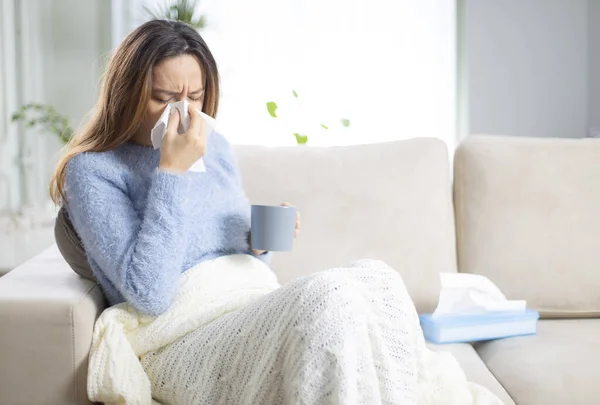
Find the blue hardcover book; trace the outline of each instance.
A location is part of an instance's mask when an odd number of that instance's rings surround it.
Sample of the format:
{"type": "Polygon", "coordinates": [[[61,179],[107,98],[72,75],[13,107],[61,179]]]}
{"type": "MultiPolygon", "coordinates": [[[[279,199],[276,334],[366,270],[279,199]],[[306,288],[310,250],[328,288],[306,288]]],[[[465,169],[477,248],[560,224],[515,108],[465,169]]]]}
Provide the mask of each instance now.
{"type": "Polygon", "coordinates": [[[432,314],[424,314],[420,316],[421,325],[426,340],[436,343],[461,343],[497,339],[515,336],[537,334],[537,322],[540,313],[529,309],[521,312],[498,312],[481,314],[432,316],[432,314]]]}

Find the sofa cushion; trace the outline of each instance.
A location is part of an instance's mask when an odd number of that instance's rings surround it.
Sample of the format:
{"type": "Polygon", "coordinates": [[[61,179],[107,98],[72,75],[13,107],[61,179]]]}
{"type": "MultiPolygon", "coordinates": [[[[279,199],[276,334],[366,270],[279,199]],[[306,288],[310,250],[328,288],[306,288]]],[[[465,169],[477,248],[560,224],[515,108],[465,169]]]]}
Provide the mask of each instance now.
{"type": "Polygon", "coordinates": [[[282,283],[312,272],[345,264],[350,261],[362,258],[370,258],[383,260],[400,272],[419,311],[432,311],[437,303],[439,291],[439,272],[456,272],[455,245],[448,153],[444,143],[435,139],[416,139],[389,143],[325,148],[305,146],[276,148],[253,146],[236,146],[236,152],[246,191],[253,204],[279,204],[285,201],[298,206],[302,217],[302,229],[293,253],[275,253],[272,265],[282,283]]]}
{"type": "Polygon", "coordinates": [[[525,299],[531,307],[540,311],[543,317],[575,317],[600,316],[600,211],[600,139],[535,139],[489,136],[472,136],[461,144],[455,155],[455,197],[458,258],[459,271],[487,275],[510,299],[525,299]]]}
{"type": "Polygon", "coordinates": [[[499,398],[500,398],[505,405],[515,405],[515,403],[502,386],[495,378],[483,362],[472,346],[469,344],[447,344],[439,345],[431,343],[427,343],[427,347],[434,351],[446,351],[450,353],[456,358],[464,372],[468,381],[478,384],[487,388],[499,398]]]}
{"type": "Polygon", "coordinates": [[[598,405],[600,398],[600,319],[566,319],[564,320],[543,320],[539,322],[537,335],[480,343],[476,345],[476,350],[487,366],[508,392],[518,405],[598,405]]]}

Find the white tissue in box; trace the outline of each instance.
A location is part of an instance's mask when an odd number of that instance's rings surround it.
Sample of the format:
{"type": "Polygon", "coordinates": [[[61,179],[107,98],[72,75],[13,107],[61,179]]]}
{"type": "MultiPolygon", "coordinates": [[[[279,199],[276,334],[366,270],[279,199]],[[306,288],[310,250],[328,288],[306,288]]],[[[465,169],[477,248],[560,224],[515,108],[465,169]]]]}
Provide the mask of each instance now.
{"type": "Polygon", "coordinates": [[[464,273],[440,273],[441,289],[438,305],[433,314],[426,314],[420,315],[421,326],[426,339],[435,343],[445,343],[468,342],[501,338],[536,333],[538,313],[530,310],[526,310],[526,301],[520,300],[508,300],[496,285],[490,280],[484,276],[464,273]]]}
{"type": "Polygon", "coordinates": [[[486,277],[481,275],[462,273],[440,273],[441,288],[438,305],[432,316],[468,314],[477,313],[485,313],[497,311],[525,311],[526,307],[526,301],[522,300],[508,300],[496,285],[486,277]]]}
{"type": "MultiPolygon", "coordinates": [[[[188,130],[190,121],[189,110],[189,103],[186,99],[175,103],[168,104],[153,128],[151,132],[151,140],[154,148],[159,149],[162,144],[162,140],[166,133],[169,118],[173,108],[178,109],[180,114],[180,123],[178,129],[178,134],[183,134],[188,130]]],[[[216,121],[211,117],[201,111],[197,110],[197,112],[207,125],[209,134],[216,126],[216,121]]],[[[199,172],[205,172],[206,169],[202,158],[189,168],[190,171],[199,172]]]]}

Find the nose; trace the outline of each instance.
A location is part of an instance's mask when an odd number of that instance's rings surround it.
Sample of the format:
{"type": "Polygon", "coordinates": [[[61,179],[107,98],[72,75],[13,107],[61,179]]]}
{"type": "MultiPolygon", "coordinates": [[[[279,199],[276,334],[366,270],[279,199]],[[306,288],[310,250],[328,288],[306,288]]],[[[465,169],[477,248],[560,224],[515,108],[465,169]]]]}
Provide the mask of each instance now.
{"type": "Polygon", "coordinates": [[[181,92],[176,96],[176,100],[179,101],[185,100],[187,96],[188,90],[188,86],[186,85],[184,85],[181,92]]]}

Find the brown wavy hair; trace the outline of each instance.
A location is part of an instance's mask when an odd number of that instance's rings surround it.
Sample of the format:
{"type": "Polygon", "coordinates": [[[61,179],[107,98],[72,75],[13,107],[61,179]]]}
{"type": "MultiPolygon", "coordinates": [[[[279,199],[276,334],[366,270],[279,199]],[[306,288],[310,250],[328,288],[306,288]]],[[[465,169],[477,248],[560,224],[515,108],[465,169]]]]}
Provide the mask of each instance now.
{"type": "Polygon", "coordinates": [[[155,20],[143,24],[127,36],[116,50],[109,63],[103,79],[100,94],[91,121],[67,144],[65,154],[59,162],[50,183],[50,196],[56,205],[66,202],[64,187],[67,163],[75,156],[84,152],[101,152],[113,149],[131,139],[138,130],[145,113],[152,89],[152,68],[166,58],[189,54],[195,56],[199,62],[204,76],[204,97],[202,107],[203,112],[216,118],[220,94],[218,70],[214,59],[208,47],[198,32],[184,23],[164,20],[155,20]]]}

